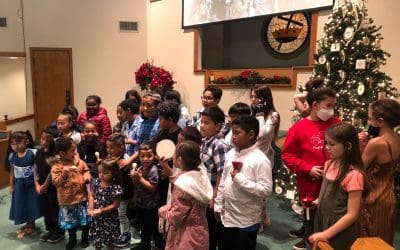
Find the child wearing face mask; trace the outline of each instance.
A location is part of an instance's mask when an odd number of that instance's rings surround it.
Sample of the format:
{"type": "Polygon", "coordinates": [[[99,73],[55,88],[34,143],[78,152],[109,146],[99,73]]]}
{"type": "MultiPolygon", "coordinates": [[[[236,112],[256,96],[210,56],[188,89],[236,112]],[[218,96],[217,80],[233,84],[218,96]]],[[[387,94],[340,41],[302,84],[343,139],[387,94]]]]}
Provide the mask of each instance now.
{"type": "MultiPolygon", "coordinates": [[[[307,102],[310,108],[310,114],[306,117],[296,123],[289,129],[282,152],[282,159],[288,168],[297,175],[298,190],[300,198],[300,201],[304,202],[317,199],[321,187],[324,163],[329,159],[328,153],[323,150],[324,146],[324,136],[326,128],[341,121],[335,117],[333,108],[336,101],[336,92],[330,88],[320,87],[308,93],[306,97],[307,102]]],[[[304,219],[304,225],[305,229],[304,238],[294,246],[294,249],[305,249],[306,245],[306,239],[310,236],[313,231],[313,221],[315,210],[311,209],[309,220],[304,219]]]]}

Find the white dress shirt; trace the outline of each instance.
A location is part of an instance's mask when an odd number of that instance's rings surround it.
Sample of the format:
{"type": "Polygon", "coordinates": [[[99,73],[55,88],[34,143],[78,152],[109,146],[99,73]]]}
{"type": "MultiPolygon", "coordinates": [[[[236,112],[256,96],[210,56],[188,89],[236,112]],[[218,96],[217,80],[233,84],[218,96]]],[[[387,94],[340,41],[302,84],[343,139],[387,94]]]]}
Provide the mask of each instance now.
{"type": "Polygon", "coordinates": [[[235,148],[231,149],[226,156],[225,165],[219,186],[217,196],[215,200],[214,209],[215,212],[220,212],[222,222],[225,227],[230,227],[245,228],[261,222],[261,217],[263,205],[263,200],[271,194],[272,190],[272,175],[270,161],[260,149],[255,144],[250,147],[239,151],[235,148]],[[242,167],[239,173],[233,178],[231,177],[232,165],[232,161],[238,161],[242,162],[242,167]]]}

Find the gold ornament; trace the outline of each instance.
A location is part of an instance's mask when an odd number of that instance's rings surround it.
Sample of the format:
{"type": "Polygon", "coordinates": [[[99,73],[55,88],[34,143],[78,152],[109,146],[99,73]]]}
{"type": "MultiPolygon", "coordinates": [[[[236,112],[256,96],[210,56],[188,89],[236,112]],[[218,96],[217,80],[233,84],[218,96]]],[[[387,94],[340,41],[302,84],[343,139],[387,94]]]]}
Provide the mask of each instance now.
{"type": "Polygon", "coordinates": [[[346,58],[344,50],[341,50],[340,53],[340,59],[343,65],[345,62],[345,60],[346,58]]]}

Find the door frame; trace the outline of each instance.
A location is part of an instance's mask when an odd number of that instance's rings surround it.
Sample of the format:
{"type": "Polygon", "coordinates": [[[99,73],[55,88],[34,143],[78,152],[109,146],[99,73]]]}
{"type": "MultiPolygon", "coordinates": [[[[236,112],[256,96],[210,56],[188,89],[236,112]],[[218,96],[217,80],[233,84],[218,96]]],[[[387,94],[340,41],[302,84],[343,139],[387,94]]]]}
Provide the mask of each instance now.
{"type": "Polygon", "coordinates": [[[37,140],[40,138],[41,132],[41,128],[38,127],[37,116],[37,101],[36,86],[37,84],[35,79],[34,62],[33,52],[36,51],[64,51],[68,53],[69,57],[69,67],[70,83],[71,87],[70,100],[71,100],[70,105],[74,105],[74,93],[73,74],[72,53],[72,48],[66,48],[44,47],[31,47],[29,48],[30,54],[31,78],[32,84],[32,86],[33,106],[34,114],[34,118],[35,136],[37,140]]]}

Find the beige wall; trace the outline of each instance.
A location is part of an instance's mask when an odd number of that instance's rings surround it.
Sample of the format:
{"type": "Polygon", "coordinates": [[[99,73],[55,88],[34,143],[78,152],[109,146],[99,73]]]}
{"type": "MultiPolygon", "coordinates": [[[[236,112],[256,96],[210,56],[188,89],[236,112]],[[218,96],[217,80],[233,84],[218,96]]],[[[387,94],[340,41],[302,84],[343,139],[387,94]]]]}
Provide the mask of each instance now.
{"type": "MultiPolygon", "coordinates": [[[[193,30],[181,30],[181,1],[177,0],[173,1],[164,0],[158,2],[150,3],[148,10],[148,50],[149,58],[153,59],[155,63],[162,65],[175,72],[174,76],[178,82],[177,88],[184,96],[184,98],[192,113],[201,107],[200,97],[204,80],[203,76],[193,74],[193,30]]],[[[390,0],[384,1],[370,0],[368,4],[369,14],[377,24],[383,25],[382,33],[385,39],[382,43],[382,48],[392,54],[392,57],[388,60],[388,64],[382,69],[393,78],[394,85],[400,89],[400,72],[396,68],[400,61],[400,50],[396,44],[398,39],[397,29],[396,25],[400,22],[399,14],[394,10],[400,9],[400,1],[390,0]]],[[[295,91],[281,90],[274,90],[273,93],[275,105],[282,117],[281,128],[286,130],[290,125],[290,119],[292,114],[290,111],[293,105],[292,96],[295,91]]],[[[249,103],[248,94],[248,90],[224,90],[221,107],[227,110],[231,104],[240,101],[249,103]]],[[[330,12],[324,11],[320,13],[318,21],[318,29],[317,36],[320,37],[323,31],[323,26],[330,12]]],[[[308,75],[303,74],[299,76],[298,82],[303,85],[308,79],[308,75]]]]}
{"type": "MultiPolygon", "coordinates": [[[[146,29],[146,0],[120,0],[116,1],[102,0],[91,1],[85,0],[71,0],[67,1],[59,0],[39,0],[37,1],[24,1],[25,24],[27,47],[67,47],[72,48],[73,58],[73,73],[75,104],[81,112],[85,107],[84,101],[87,95],[96,94],[103,98],[103,103],[114,122],[116,106],[123,98],[125,91],[133,86],[134,80],[134,72],[138,65],[147,58],[146,29]],[[119,21],[139,21],[139,33],[119,33],[119,21]]],[[[28,77],[28,93],[31,93],[31,81],[28,77]]],[[[28,94],[28,103],[32,103],[32,97],[28,94]]]]}
{"type": "MultiPolygon", "coordinates": [[[[122,98],[125,91],[134,85],[134,73],[141,63],[149,60],[173,72],[174,78],[178,83],[176,87],[182,93],[184,101],[192,113],[201,107],[200,96],[203,88],[204,76],[193,74],[193,30],[181,30],[181,0],[163,0],[151,3],[147,0],[120,0],[116,1],[102,0],[91,1],[87,0],[23,0],[25,21],[26,48],[33,47],[70,47],[73,51],[73,72],[75,103],[79,110],[84,110],[84,98],[90,94],[99,94],[103,99],[103,105],[108,109],[111,119],[115,121],[115,106],[122,98]],[[121,20],[139,21],[139,33],[119,33],[117,23],[121,20]]],[[[390,0],[381,1],[371,0],[368,4],[369,13],[376,23],[383,26],[382,32],[385,39],[382,42],[383,49],[393,54],[384,69],[393,79],[393,83],[400,89],[400,73],[396,68],[400,60],[400,51],[397,45],[397,26],[400,21],[396,10],[400,9],[400,1],[390,0]]],[[[15,24],[4,30],[0,30],[0,51],[23,51],[22,33],[17,16],[19,0],[0,0],[0,17],[4,12],[15,24]]],[[[274,90],[275,104],[282,117],[281,127],[286,130],[290,124],[293,91],[274,90]]],[[[248,102],[248,90],[225,90],[221,104],[226,111],[232,103],[239,101],[248,102]]],[[[21,84],[16,95],[23,96],[26,90],[26,112],[33,112],[30,70],[28,66],[26,88],[21,84]]],[[[318,36],[322,35],[322,28],[329,11],[320,12],[318,36]]],[[[0,107],[6,107],[9,113],[8,100],[0,98],[0,107]]],[[[308,78],[308,74],[299,75],[299,83],[304,83],[308,78]]],[[[1,68],[5,68],[0,64],[0,86],[4,78],[1,68]]],[[[7,86],[15,86],[9,82],[7,86]]],[[[29,54],[26,61],[29,62],[29,54]]],[[[18,101],[23,105],[24,101],[18,101]]]]}
{"type": "Polygon", "coordinates": [[[0,17],[7,17],[7,28],[0,28],[0,51],[3,52],[10,52],[10,51],[14,52],[18,51],[20,52],[24,50],[23,38],[22,19],[21,20],[22,13],[22,9],[20,6],[20,0],[0,0],[0,17]]]}
{"type": "Polygon", "coordinates": [[[24,63],[24,59],[19,59],[13,60],[6,58],[0,58],[0,119],[3,119],[4,115],[8,115],[9,118],[18,116],[26,113],[26,97],[25,84],[24,63]]]}

